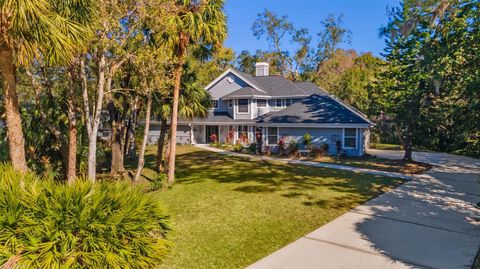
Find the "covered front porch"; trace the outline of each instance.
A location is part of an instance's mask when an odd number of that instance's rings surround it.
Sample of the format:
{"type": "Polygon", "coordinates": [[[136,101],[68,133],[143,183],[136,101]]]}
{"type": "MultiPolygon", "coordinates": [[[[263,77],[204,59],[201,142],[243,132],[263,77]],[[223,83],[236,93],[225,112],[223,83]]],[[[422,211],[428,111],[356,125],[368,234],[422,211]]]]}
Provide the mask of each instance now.
{"type": "Polygon", "coordinates": [[[215,142],[224,143],[230,143],[234,144],[238,141],[246,145],[256,141],[256,137],[264,137],[263,128],[252,125],[238,124],[191,124],[192,136],[191,140],[193,144],[206,144],[215,142]]]}

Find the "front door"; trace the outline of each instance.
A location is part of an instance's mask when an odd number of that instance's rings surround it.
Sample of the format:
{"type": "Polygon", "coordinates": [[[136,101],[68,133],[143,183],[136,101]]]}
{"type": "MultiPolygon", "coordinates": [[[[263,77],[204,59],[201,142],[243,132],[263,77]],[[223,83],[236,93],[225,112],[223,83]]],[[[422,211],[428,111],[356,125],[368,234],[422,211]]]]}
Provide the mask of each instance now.
{"type": "Polygon", "coordinates": [[[208,143],[218,142],[219,140],[219,130],[218,126],[206,126],[206,130],[205,135],[206,133],[205,141],[208,143]],[[212,141],[213,138],[215,138],[211,135],[215,134],[216,138],[216,141],[212,141]]]}

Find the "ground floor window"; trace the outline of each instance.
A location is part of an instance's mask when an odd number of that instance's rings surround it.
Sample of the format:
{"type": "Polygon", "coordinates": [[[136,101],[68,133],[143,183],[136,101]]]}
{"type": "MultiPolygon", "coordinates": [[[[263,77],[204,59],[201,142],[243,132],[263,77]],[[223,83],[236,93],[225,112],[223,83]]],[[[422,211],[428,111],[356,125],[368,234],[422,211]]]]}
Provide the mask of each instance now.
{"type": "Polygon", "coordinates": [[[268,127],[267,144],[270,145],[276,145],[278,142],[278,128],[276,127],[268,127]]]}
{"type": "Polygon", "coordinates": [[[357,129],[353,128],[345,128],[344,131],[344,147],[347,148],[356,148],[357,146],[357,129]]]}
{"type": "Polygon", "coordinates": [[[248,126],[238,126],[237,131],[238,136],[238,140],[243,141],[241,142],[247,143],[248,141],[248,126]]]}

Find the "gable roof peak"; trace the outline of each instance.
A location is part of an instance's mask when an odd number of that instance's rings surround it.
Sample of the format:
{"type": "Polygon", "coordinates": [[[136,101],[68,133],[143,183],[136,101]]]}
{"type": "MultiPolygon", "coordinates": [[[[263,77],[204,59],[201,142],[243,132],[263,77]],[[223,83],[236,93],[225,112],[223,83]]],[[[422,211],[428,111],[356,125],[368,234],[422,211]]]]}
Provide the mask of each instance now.
{"type": "Polygon", "coordinates": [[[251,76],[246,74],[248,73],[241,72],[234,69],[230,67],[224,72],[206,86],[204,89],[207,90],[209,89],[230,73],[232,73],[241,79],[246,83],[250,85],[253,88],[261,92],[266,93],[262,87],[255,83],[255,81],[251,78],[248,77],[251,76]]]}

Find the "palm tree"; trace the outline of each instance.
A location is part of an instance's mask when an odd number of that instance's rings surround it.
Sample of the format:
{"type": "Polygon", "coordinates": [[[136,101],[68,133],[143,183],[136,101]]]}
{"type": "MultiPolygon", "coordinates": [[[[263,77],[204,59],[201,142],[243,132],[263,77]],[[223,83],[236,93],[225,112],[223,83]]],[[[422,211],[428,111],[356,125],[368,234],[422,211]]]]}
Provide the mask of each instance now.
{"type": "Polygon", "coordinates": [[[82,25],[81,21],[76,20],[80,14],[86,17],[90,16],[90,12],[83,12],[94,10],[87,7],[92,5],[89,1],[23,0],[25,1],[1,1],[0,9],[0,72],[4,94],[4,103],[6,116],[9,156],[14,168],[21,171],[27,171],[24,143],[24,137],[22,129],[16,85],[16,65],[28,65],[34,59],[41,56],[49,64],[71,59],[79,47],[88,36],[88,30],[82,25]]]}
{"type": "MultiPolygon", "coordinates": [[[[198,85],[195,81],[197,80],[193,72],[185,74],[182,78],[182,82],[181,86],[182,90],[179,97],[179,109],[178,113],[179,117],[188,120],[192,120],[195,118],[203,118],[207,115],[210,104],[210,96],[207,91],[198,85]]],[[[158,173],[163,171],[163,155],[165,144],[165,138],[167,134],[167,119],[171,117],[171,110],[172,106],[171,101],[171,97],[167,98],[164,97],[157,110],[161,120],[160,136],[159,134],[156,163],[158,173]]]]}
{"type": "Polygon", "coordinates": [[[170,186],[174,182],[175,162],[176,140],[179,100],[181,81],[185,59],[191,45],[195,45],[208,46],[217,45],[225,39],[227,34],[226,23],[226,17],[223,12],[224,0],[176,0],[174,10],[167,18],[168,39],[170,44],[174,47],[174,56],[176,60],[174,70],[174,85],[172,105],[170,141],[170,152],[168,162],[168,167],[167,182],[170,186]]]}

